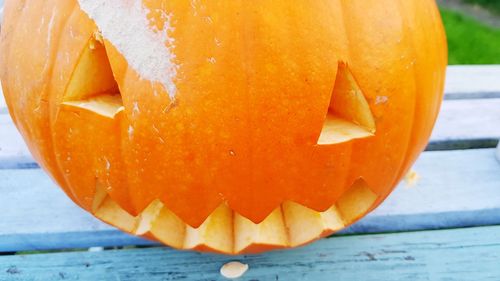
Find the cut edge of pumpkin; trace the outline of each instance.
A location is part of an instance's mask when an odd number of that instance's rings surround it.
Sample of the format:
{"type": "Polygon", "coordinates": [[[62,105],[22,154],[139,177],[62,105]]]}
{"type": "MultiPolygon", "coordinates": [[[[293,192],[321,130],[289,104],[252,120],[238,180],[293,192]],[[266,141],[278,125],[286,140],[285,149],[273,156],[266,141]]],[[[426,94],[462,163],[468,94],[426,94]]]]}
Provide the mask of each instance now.
{"type": "Polygon", "coordinates": [[[102,37],[99,32],[95,32],[89,39],[82,52],[67,84],[60,104],[62,108],[83,109],[110,118],[114,118],[120,111],[124,110],[123,102],[118,84],[115,79],[104,43],[102,37]]]}
{"type": "Polygon", "coordinates": [[[99,32],[95,32],[90,38],[82,51],[64,92],[63,102],[83,100],[87,99],[100,93],[107,93],[114,94],[119,92],[118,84],[115,79],[103,40],[99,32]]]}
{"type": "Polygon", "coordinates": [[[114,119],[117,114],[125,109],[123,105],[121,96],[118,94],[111,95],[109,94],[105,94],[99,95],[83,100],[73,101],[67,101],[62,103],[61,107],[70,109],[74,109],[78,110],[82,109],[111,119],[114,119]]]}
{"type": "Polygon", "coordinates": [[[339,61],[337,73],[328,109],[322,129],[317,142],[318,145],[331,145],[374,136],[376,131],[376,123],[368,102],[364,94],[347,64],[339,61]]]}
{"type": "Polygon", "coordinates": [[[368,186],[365,181],[360,179],[353,184],[332,207],[323,212],[318,212],[294,202],[287,201],[277,208],[261,223],[256,224],[232,210],[225,204],[221,204],[204,222],[200,227],[194,228],[186,224],[159,200],[155,200],[140,214],[135,217],[129,214],[108,196],[103,185],[97,185],[93,211],[96,217],[124,231],[137,235],[156,240],[170,247],[183,250],[193,250],[234,255],[259,253],[265,251],[282,249],[301,246],[330,235],[345,228],[359,219],[372,209],[378,197],[368,186]]]}

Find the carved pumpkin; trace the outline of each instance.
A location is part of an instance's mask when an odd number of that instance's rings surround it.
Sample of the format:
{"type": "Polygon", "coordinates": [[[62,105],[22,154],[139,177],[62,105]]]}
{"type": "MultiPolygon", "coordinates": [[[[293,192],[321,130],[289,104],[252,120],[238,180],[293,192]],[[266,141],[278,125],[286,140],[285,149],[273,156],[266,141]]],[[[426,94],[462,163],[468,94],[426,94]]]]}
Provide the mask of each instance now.
{"type": "Polygon", "coordinates": [[[347,227],[376,207],[386,198],[426,145],[439,109],[447,61],[445,37],[436,5],[433,0],[390,0],[312,1],[294,0],[260,1],[232,0],[205,1],[115,0],[7,0],[1,35],[1,79],[10,112],[35,158],[74,202],[97,217],[125,231],[155,239],[176,248],[236,254],[299,246],[347,227]]]}

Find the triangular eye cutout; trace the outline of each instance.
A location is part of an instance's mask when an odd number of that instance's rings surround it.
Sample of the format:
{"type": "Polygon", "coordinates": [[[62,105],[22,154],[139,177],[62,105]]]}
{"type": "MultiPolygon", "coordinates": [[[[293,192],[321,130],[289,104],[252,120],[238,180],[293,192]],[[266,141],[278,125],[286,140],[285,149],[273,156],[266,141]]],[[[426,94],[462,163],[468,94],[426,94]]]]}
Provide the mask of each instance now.
{"type": "Polygon", "coordinates": [[[63,104],[86,108],[87,110],[94,111],[99,114],[107,116],[113,116],[123,105],[118,85],[114,77],[102,38],[97,32],[88,42],[84,49],[74,70],[65,92],[63,100],[63,104]]]}
{"type": "Polygon", "coordinates": [[[318,141],[318,145],[327,145],[345,142],[355,139],[365,138],[373,136],[376,130],[374,118],[367,101],[359,86],[345,63],[339,63],[336,80],[327,115],[318,141]]]}

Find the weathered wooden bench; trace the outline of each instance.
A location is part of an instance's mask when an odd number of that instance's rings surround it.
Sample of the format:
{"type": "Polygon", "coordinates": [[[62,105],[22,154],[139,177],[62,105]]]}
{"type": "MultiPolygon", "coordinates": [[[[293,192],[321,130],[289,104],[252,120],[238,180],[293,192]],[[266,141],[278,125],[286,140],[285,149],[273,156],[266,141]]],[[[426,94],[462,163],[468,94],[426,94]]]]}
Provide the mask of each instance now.
{"type": "Polygon", "coordinates": [[[413,168],[417,176],[403,182],[385,203],[362,221],[340,234],[299,249],[252,256],[230,257],[177,251],[162,247],[152,242],[127,235],[98,221],[74,205],[49,179],[32,159],[10,119],[4,101],[0,98],[0,280],[224,280],[218,269],[227,262],[237,260],[250,265],[250,269],[240,280],[500,280],[500,164],[495,157],[495,147],[500,137],[500,66],[450,67],[445,99],[439,120],[429,146],[413,168]]]}

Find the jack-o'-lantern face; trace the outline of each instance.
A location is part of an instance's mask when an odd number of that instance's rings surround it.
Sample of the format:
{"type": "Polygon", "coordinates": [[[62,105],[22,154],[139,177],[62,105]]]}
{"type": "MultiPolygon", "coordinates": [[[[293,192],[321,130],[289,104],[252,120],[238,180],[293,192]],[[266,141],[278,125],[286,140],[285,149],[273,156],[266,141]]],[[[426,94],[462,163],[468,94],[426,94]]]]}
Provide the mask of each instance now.
{"type": "Polygon", "coordinates": [[[99,218],[128,232],[153,238],[177,248],[236,253],[252,252],[300,245],[342,229],[360,218],[383,201],[407,170],[427,141],[439,108],[446,64],[446,44],[434,1],[411,0],[343,1],[232,1],[83,0],[51,1],[7,1],[5,24],[2,31],[1,77],[8,104],[14,119],[36,158],[75,202],[99,218]]]}

